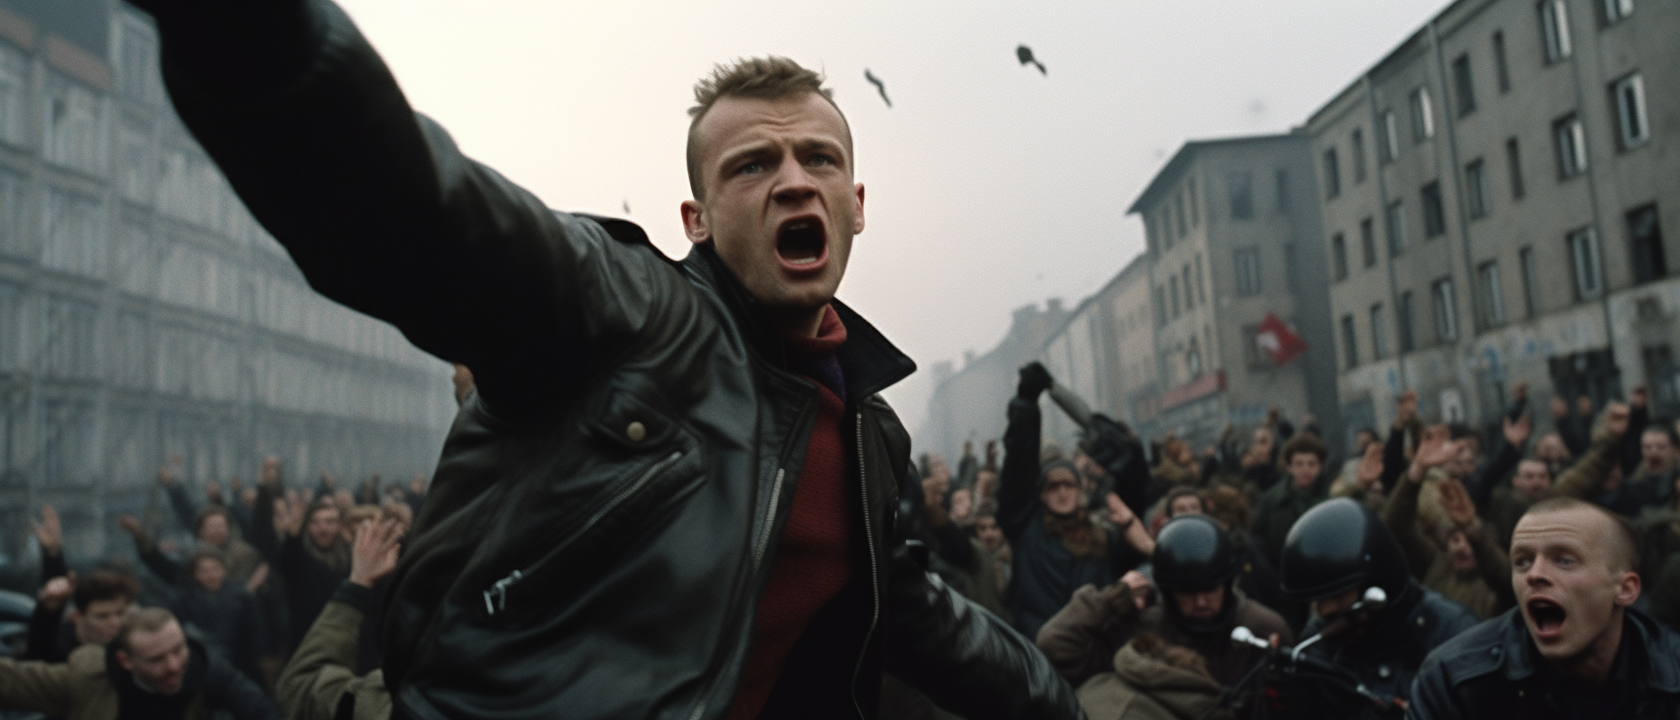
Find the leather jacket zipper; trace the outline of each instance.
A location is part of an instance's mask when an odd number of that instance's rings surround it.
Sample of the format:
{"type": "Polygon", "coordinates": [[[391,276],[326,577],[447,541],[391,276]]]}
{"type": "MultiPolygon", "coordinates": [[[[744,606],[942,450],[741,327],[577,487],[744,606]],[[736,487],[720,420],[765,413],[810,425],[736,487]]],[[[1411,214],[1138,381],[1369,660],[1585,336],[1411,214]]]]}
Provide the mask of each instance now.
{"type": "Polygon", "coordinates": [[[869,553],[873,608],[870,625],[864,639],[851,681],[851,694],[860,717],[864,720],[868,720],[869,715],[865,713],[856,695],[856,684],[867,653],[867,648],[879,619],[881,608],[877,552],[874,542],[870,519],[871,513],[869,499],[863,442],[863,413],[859,411],[856,417],[856,437],[859,460],[858,468],[862,498],[862,504],[865,532],[869,553]]]}
{"type": "Polygon", "coordinates": [[[560,556],[559,552],[584,535],[616,508],[635,494],[662,471],[681,459],[682,451],[674,451],[668,456],[643,471],[634,481],[615,494],[572,533],[554,546],[554,551],[534,565],[514,570],[482,592],[488,617],[505,610],[507,592],[512,586],[560,556]]]}
{"type": "Polygon", "coordinates": [[[779,468],[774,483],[768,507],[766,511],[764,524],[754,550],[753,561],[753,568],[755,572],[760,568],[764,556],[772,533],[781,493],[785,474],[785,468],[779,468]]]}
{"type": "Polygon", "coordinates": [[[507,576],[497,581],[488,589],[483,592],[487,615],[492,616],[501,610],[505,608],[506,589],[524,577],[524,573],[517,569],[507,576]]]}

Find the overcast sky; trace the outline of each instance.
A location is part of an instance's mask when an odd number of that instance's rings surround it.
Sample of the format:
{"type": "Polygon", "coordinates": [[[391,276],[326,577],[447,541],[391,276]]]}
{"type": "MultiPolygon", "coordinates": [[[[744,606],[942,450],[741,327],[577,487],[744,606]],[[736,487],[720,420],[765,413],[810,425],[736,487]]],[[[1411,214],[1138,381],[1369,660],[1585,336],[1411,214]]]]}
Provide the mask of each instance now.
{"type": "Polygon", "coordinates": [[[393,69],[413,105],[446,125],[462,148],[560,209],[623,216],[640,223],[667,254],[686,254],[677,206],[688,196],[682,149],[693,82],[721,60],[773,52],[825,71],[855,134],[857,179],[866,185],[866,231],[858,237],[840,297],[863,313],[924,369],[887,394],[913,430],[925,415],[928,367],[994,346],[1006,330],[1012,308],[1058,296],[1073,304],[1098,288],[1143,248],[1142,224],[1124,211],[1165,161],[1187,139],[1289,131],[1425,22],[1446,0],[1317,0],[1136,2],[673,2],[566,3],[537,0],[340,0],[393,69]],[[1015,46],[1027,43],[1048,69],[1048,76],[1016,63],[1015,46]],[[889,110],[863,76],[866,67],[883,80],[893,104],[889,110]]]}

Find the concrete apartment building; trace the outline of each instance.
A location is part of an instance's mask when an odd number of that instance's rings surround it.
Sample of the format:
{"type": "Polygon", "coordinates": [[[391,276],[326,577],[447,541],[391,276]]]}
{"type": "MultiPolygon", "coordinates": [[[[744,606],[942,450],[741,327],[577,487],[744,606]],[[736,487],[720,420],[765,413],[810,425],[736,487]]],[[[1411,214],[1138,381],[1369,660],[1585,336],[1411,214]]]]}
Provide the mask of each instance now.
{"type": "Polygon", "coordinates": [[[1656,413],[1673,415],[1680,407],[1676,384],[1680,280],[1671,273],[1680,256],[1673,229],[1680,226],[1680,179],[1673,154],[1680,139],[1680,5],[1641,0],[1458,0],[1311,116],[1307,123],[1320,195],[1345,419],[1354,425],[1391,423],[1396,392],[1417,389],[1426,416],[1496,426],[1510,383],[1527,379],[1541,408],[1554,395],[1590,395],[1599,404],[1641,383],[1653,387],[1656,413]]]}
{"type": "MultiPolygon", "coordinates": [[[[1135,426],[1143,419],[1154,417],[1153,403],[1159,393],[1147,257],[1139,254],[1099,290],[1076,306],[1063,324],[1048,336],[1037,355],[1059,382],[1074,391],[1095,410],[1135,426]]],[[[1080,430],[1047,396],[1041,400],[1045,420],[1043,435],[1070,448],[1080,430]]]]}
{"type": "Polygon", "coordinates": [[[1319,420],[1333,448],[1341,439],[1328,299],[1323,281],[1326,265],[1310,142],[1303,133],[1188,142],[1155,177],[1127,212],[1140,215],[1146,224],[1146,265],[1155,328],[1153,342],[1160,391],[1138,417],[1138,431],[1153,437],[1171,431],[1200,445],[1216,439],[1228,421],[1240,428],[1260,422],[1272,405],[1294,420],[1310,413],[1319,420]],[[1280,366],[1255,341],[1268,313],[1290,326],[1307,344],[1306,352],[1280,366]]]}
{"type": "Polygon", "coordinates": [[[975,441],[975,454],[983,453],[985,440],[1001,439],[1006,423],[1005,411],[1008,400],[1015,392],[1019,367],[1039,357],[1047,337],[1066,324],[1069,314],[1059,299],[1049,299],[1042,309],[1036,304],[1022,306],[1013,311],[1011,324],[1000,343],[983,354],[965,353],[963,368],[955,369],[949,361],[934,364],[931,370],[934,388],[928,400],[926,421],[912,436],[916,453],[933,452],[945,455],[955,469],[956,457],[964,441],[975,441]]]}
{"type": "Polygon", "coordinates": [[[0,527],[16,530],[0,538],[0,561],[33,562],[25,545],[29,514],[48,501],[62,509],[71,559],[89,559],[119,545],[109,517],[146,508],[155,469],[170,454],[182,454],[188,483],[253,476],[263,455],[280,455],[294,481],[325,467],[352,480],[376,470],[395,480],[432,467],[454,409],[447,365],[416,350],[395,329],[324,299],[310,289],[282,249],[254,221],[168,107],[158,72],[157,41],[149,19],[112,0],[10,0],[0,3],[0,527]]]}

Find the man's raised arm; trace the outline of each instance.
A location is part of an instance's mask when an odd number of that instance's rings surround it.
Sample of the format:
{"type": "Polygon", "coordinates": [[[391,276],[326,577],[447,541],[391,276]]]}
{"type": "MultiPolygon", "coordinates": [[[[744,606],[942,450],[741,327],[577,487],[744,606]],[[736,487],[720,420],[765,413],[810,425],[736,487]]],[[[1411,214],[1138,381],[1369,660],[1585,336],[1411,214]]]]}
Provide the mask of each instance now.
{"type": "Polygon", "coordinates": [[[255,217],[286,247],[315,290],[354,309],[393,323],[426,352],[473,367],[482,394],[491,406],[534,400],[588,372],[590,358],[607,356],[643,323],[656,295],[673,286],[650,275],[670,272],[652,254],[614,242],[596,222],[550,212],[536,197],[462,155],[443,128],[413,112],[387,68],[341,9],[327,0],[138,0],[158,21],[165,81],[179,115],[217,164],[255,217]]]}

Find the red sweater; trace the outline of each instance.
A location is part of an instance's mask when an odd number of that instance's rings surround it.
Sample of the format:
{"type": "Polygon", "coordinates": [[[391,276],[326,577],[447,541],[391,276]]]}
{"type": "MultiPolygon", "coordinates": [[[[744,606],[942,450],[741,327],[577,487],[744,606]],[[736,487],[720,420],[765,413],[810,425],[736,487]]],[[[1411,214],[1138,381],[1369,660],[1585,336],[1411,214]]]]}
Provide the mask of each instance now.
{"type": "Polygon", "coordinates": [[[778,679],[784,659],[806,629],[813,616],[849,582],[852,572],[849,548],[856,533],[849,512],[849,472],[840,426],[846,407],[839,394],[845,391],[833,354],[846,339],[846,330],[831,306],[825,312],[817,338],[788,338],[784,341],[795,368],[818,385],[818,410],[786,523],[757,610],[748,654],[728,720],[750,720],[759,714],[778,679]]]}

